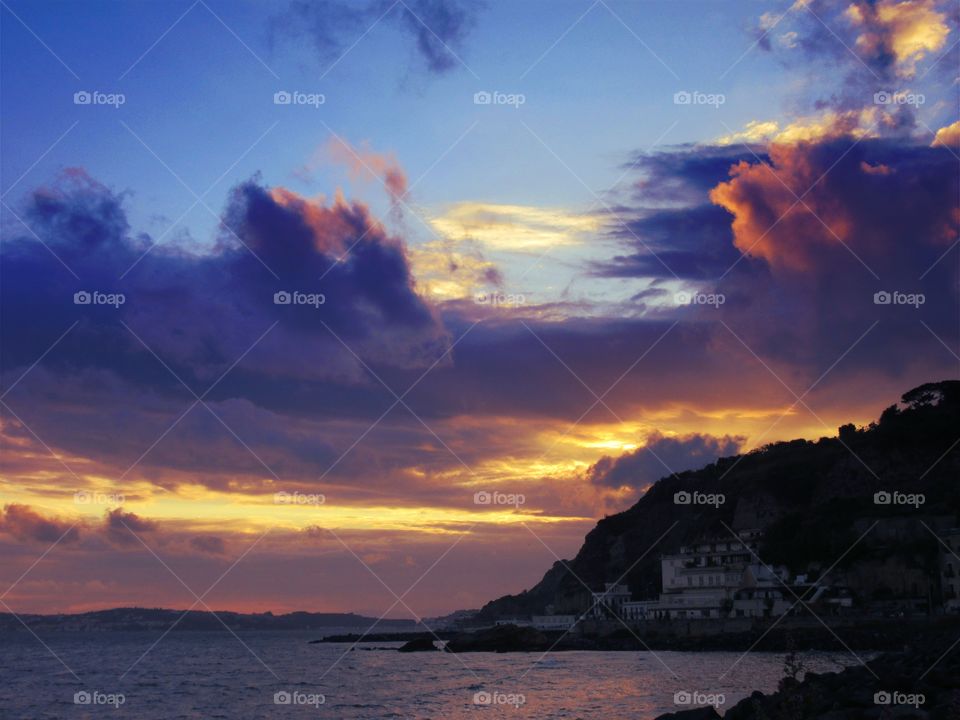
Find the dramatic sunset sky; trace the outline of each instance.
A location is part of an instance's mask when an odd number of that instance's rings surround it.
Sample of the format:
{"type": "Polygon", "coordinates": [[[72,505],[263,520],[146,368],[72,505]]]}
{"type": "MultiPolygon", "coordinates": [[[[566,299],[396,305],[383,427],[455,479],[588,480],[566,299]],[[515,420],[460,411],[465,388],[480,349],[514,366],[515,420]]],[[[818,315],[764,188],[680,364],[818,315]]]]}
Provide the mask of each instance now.
{"type": "Polygon", "coordinates": [[[958,4],[949,0],[806,0],[765,2],[568,0],[475,3],[457,0],[111,2],[2,0],[1,230],[0,611],[59,612],[134,605],[248,611],[352,611],[396,617],[443,614],[532,586],[557,558],[571,557],[598,518],[628,507],[658,478],[777,440],[834,435],[842,422],[868,423],[910,387],[959,374],[960,329],[958,4]],[[483,491],[523,495],[520,506],[474,503],[483,491]],[[74,304],[77,292],[123,295],[123,304],[74,304]],[[323,295],[323,304],[274,304],[277,292],[323,295]]]}

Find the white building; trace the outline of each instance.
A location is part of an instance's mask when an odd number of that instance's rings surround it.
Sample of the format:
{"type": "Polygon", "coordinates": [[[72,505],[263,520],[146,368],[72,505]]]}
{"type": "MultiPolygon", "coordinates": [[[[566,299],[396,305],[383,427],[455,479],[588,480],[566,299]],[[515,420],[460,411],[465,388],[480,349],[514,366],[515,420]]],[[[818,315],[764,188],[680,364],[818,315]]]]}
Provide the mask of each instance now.
{"type": "MultiPolygon", "coordinates": [[[[662,592],[658,600],[631,601],[626,586],[607,584],[605,591],[594,594],[594,599],[605,598],[605,604],[626,620],[723,618],[728,617],[768,617],[783,614],[792,606],[784,587],[787,576],[786,569],[772,570],[757,560],[756,549],[760,531],[749,530],[739,533],[738,538],[713,539],[682,547],[677,554],[661,556],[662,592]]],[[[593,612],[592,617],[604,617],[603,613],[593,612]]]]}
{"type": "Polygon", "coordinates": [[[533,615],[531,621],[532,626],[536,629],[541,630],[561,630],[566,631],[573,627],[579,619],[577,615],[533,615]]]}
{"type": "Polygon", "coordinates": [[[602,618],[614,615],[622,616],[621,612],[623,605],[630,602],[631,594],[627,585],[613,583],[605,583],[604,591],[598,592],[593,592],[591,605],[586,616],[593,618],[602,618]]]}

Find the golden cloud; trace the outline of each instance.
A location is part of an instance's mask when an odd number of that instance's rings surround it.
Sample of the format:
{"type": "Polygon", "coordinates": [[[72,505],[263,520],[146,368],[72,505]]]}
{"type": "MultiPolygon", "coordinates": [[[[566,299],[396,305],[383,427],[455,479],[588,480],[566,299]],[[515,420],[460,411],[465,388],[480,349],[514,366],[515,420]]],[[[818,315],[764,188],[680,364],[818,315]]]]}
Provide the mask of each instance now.
{"type": "Polygon", "coordinates": [[[880,0],[876,2],[866,2],[861,0],[850,5],[845,13],[847,18],[859,31],[856,41],[856,48],[868,56],[892,55],[896,72],[899,76],[909,78],[915,76],[917,64],[929,54],[936,52],[943,48],[950,30],[944,13],[938,11],[936,0],[880,0]]]}
{"type": "Polygon", "coordinates": [[[439,233],[453,240],[471,239],[491,249],[504,250],[529,250],[544,249],[558,245],[572,245],[580,243],[584,235],[598,229],[602,223],[598,218],[557,208],[475,202],[460,202],[447,207],[439,216],[431,218],[430,222],[439,233]]]}
{"type": "Polygon", "coordinates": [[[408,257],[420,292],[433,300],[440,301],[472,297],[482,290],[500,284],[500,274],[496,265],[485,258],[478,247],[470,247],[468,243],[456,243],[444,240],[434,240],[408,248],[408,257]]]}
{"type": "Polygon", "coordinates": [[[859,109],[840,112],[828,111],[819,115],[803,117],[784,126],[774,120],[748,122],[742,130],[715,139],[712,144],[720,145],[747,144],[793,144],[804,142],[821,141],[845,136],[854,138],[877,137],[879,128],[885,125],[890,117],[877,107],[867,107],[859,109]]]}
{"type": "Polygon", "coordinates": [[[931,145],[933,147],[939,147],[937,146],[956,148],[960,145],[960,120],[955,122],[938,130],[931,145]]]}

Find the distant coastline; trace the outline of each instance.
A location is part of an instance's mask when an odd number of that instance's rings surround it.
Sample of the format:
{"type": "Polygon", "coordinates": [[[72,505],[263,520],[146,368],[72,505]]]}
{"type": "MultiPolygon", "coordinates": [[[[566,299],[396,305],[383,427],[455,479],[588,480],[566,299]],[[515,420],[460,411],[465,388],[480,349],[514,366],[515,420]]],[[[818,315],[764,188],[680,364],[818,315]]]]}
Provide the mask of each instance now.
{"type": "Polygon", "coordinates": [[[175,624],[175,630],[192,631],[223,630],[225,624],[232,630],[315,630],[327,628],[376,628],[382,631],[414,631],[419,627],[413,619],[380,619],[352,613],[324,613],[297,611],[283,614],[263,613],[239,613],[228,611],[208,611],[134,607],[111,609],[72,614],[22,614],[0,613],[0,632],[25,631],[24,623],[32,630],[88,632],[115,631],[136,631],[156,629],[166,630],[175,624]]]}

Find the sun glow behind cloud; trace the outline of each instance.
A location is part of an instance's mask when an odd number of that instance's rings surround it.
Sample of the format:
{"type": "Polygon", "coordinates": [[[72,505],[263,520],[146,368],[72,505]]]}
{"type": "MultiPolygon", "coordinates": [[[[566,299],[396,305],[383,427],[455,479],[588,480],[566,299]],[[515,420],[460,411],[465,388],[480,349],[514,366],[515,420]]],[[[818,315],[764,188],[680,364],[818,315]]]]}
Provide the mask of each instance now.
{"type": "Polygon", "coordinates": [[[470,239],[489,249],[512,251],[544,250],[552,247],[580,244],[588,233],[597,231],[602,225],[602,221],[595,216],[579,214],[565,209],[479,202],[461,202],[446,207],[438,214],[431,218],[431,224],[443,235],[456,240],[470,239]]]}

